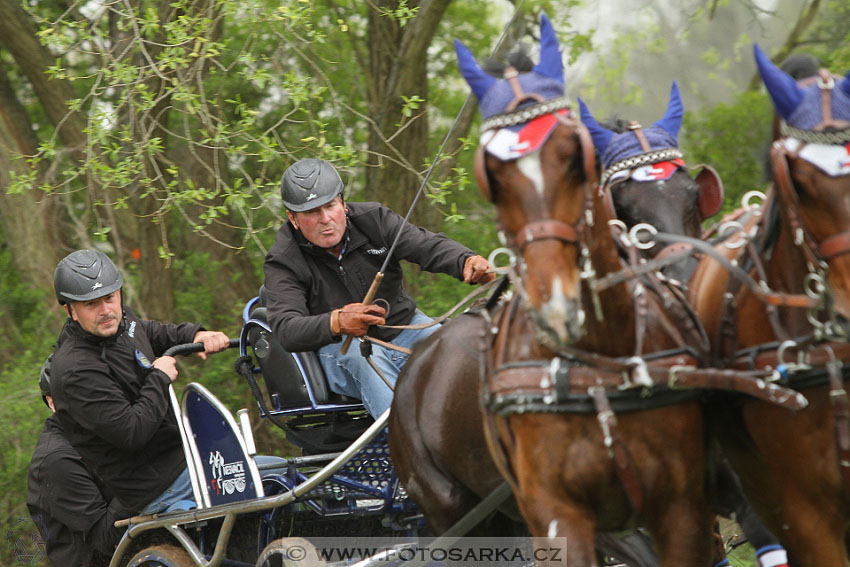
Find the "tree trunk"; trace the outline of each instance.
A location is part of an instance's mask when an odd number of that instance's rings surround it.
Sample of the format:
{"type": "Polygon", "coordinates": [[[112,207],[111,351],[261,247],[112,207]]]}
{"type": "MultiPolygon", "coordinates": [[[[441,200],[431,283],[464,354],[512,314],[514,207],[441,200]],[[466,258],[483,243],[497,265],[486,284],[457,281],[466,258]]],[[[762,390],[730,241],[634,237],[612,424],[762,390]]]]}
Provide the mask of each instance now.
{"type": "MultiPolygon", "coordinates": [[[[427,49],[451,0],[426,0],[422,2],[408,2],[408,8],[419,8],[417,15],[402,27],[397,20],[384,14],[384,10],[392,11],[399,7],[398,0],[379,0],[370,3],[369,20],[370,86],[369,113],[375,123],[369,134],[369,154],[366,177],[366,193],[368,198],[384,203],[401,215],[406,214],[424,177],[424,162],[429,158],[427,110],[428,106],[427,49]],[[411,116],[403,118],[402,111],[406,102],[402,97],[423,99],[418,109],[411,109],[411,116]]],[[[439,215],[425,203],[419,203],[411,216],[411,222],[432,228],[439,228],[439,215]]]]}
{"type": "Polygon", "coordinates": [[[25,161],[15,158],[22,155],[34,155],[37,147],[37,141],[24,109],[11,87],[10,81],[4,69],[0,66],[0,219],[2,223],[3,244],[7,246],[21,282],[25,285],[41,291],[44,297],[45,324],[49,328],[59,329],[64,316],[57,306],[53,289],[53,271],[61,256],[57,243],[56,223],[50,221],[57,218],[56,200],[37,189],[16,194],[8,192],[12,174],[26,175],[28,168],[25,161]]]}

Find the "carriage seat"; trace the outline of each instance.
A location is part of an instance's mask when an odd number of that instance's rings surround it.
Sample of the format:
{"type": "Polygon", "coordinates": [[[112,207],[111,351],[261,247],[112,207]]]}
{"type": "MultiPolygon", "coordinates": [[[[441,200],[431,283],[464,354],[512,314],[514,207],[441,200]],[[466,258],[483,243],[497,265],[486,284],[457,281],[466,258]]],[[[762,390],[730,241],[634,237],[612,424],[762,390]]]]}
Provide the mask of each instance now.
{"type": "MultiPolygon", "coordinates": [[[[282,427],[288,440],[303,450],[305,454],[316,454],[342,451],[374,421],[366,411],[360,400],[333,392],[330,388],[316,352],[287,352],[273,334],[267,320],[265,289],[261,286],[259,295],[248,303],[243,314],[244,324],[242,334],[243,352],[247,354],[249,345],[255,357],[271,403],[267,409],[270,416],[291,418],[282,423],[274,421],[282,427]]],[[[263,411],[261,403],[261,417],[267,417],[263,411]]]]}
{"type": "Polygon", "coordinates": [[[326,377],[316,352],[288,353],[273,335],[268,325],[265,288],[261,286],[256,307],[250,312],[251,320],[263,324],[253,326],[248,332],[248,343],[252,346],[275,409],[288,413],[302,413],[319,409],[333,412],[336,406],[344,410],[350,410],[352,405],[362,407],[361,400],[333,392],[328,385],[326,377]]]}

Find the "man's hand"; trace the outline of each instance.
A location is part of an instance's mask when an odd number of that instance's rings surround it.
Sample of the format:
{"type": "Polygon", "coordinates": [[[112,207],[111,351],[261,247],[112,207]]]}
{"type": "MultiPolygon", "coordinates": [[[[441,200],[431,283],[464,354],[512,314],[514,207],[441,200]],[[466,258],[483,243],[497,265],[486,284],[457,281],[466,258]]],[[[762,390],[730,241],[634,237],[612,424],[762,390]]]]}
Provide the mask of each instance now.
{"type": "Polygon", "coordinates": [[[352,303],[331,312],[331,330],[334,335],[344,334],[358,337],[366,334],[370,325],[382,325],[386,322],[384,318],[386,311],[382,306],[372,304],[368,305],[361,303],[352,303]]]}
{"type": "Polygon", "coordinates": [[[178,378],[178,371],[175,358],[170,356],[164,356],[158,358],[153,361],[152,366],[164,372],[170,379],[172,383],[178,378]]]}
{"type": "Polygon", "coordinates": [[[193,342],[204,344],[204,351],[195,354],[204,361],[207,357],[207,353],[215,353],[229,348],[230,344],[229,338],[225,333],[214,331],[199,331],[194,337],[193,342]]]}
{"type": "Polygon", "coordinates": [[[489,263],[486,259],[479,255],[475,255],[468,258],[465,262],[463,270],[463,278],[466,283],[475,284],[475,283],[484,284],[497,279],[497,274],[492,271],[489,263]]]}

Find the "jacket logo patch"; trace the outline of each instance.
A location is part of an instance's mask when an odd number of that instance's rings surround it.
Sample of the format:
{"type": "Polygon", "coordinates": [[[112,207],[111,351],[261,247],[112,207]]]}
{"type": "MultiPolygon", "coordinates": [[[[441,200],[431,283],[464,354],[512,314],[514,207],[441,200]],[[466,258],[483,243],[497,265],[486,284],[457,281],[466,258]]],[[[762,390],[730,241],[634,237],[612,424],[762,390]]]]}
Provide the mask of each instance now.
{"type": "Polygon", "coordinates": [[[135,357],[139,365],[143,368],[149,369],[153,367],[152,363],[149,360],[145,354],[138,349],[135,349],[135,357]]]}
{"type": "Polygon", "coordinates": [[[219,496],[223,492],[229,495],[235,492],[244,492],[246,488],[246,475],[243,461],[238,461],[230,463],[226,463],[224,458],[218,450],[214,453],[210,452],[209,459],[211,477],[210,484],[219,496]]]}
{"type": "Polygon", "coordinates": [[[367,254],[374,255],[382,255],[386,253],[387,251],[387,247],[382,247],[377,249],[373,248],[368,249],[365,251],[367,254]]]}
{"type": "Polygon", "coordinates": [[[128,335],[130,338],[134,338],[134,334],[136,325],[136,321],[132,321],[129,327],[128,331],[128,335]]]}

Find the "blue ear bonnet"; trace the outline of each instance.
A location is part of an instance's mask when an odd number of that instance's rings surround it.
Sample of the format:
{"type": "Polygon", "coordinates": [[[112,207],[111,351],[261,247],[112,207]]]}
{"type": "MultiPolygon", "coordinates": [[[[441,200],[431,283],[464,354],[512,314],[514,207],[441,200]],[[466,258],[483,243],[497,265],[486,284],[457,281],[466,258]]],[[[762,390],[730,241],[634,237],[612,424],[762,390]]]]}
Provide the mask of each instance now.
{"type": "MultiPolygon", "coordinates": [[[[564,89],[563,65],[556,35],[547,16],[541,13],[540,22],[540,61],[530,72],[518,74],[517,78],[524,92],[537,94],[546,100],[564,96],[564,89]]],[[[494,78],[482,70],[472,54],[464,44],[455,38],[454,42],[460,70],[479,102],[479,109],[483,119],[505,112],[506,107],[516,98],[508,80],[494,78]]],[[[520,106],[535,103],[530,100],[520,106]]]]}
{"type": "MultiPolygon", "coordinates": [[[[580,118],[590,133],[597,152],[601,154],[601,164],[603,169],[607,169],[614,164],[631,157],[648,153],[642,147],[639,140],[634,132],[629,131],[621,133],[616,133],[602,126],[592,115],[585,103],[579,98],[580,118]]],[[[679,90],[675,80],[672,85],[667,110],[664,117],[649,127],[640,129],[650,146],[650,151],[672,148],[678,148],[677,136],[682,123],[684,112],[679,90]]]]}
{"type": "MultiPolygon", "coordinates": [[[[789,75],[774,65],[757,44],[754,44],[754,53],[759,73],[774,104],[776,111],[788,125],[801,130],[812,130],[823,121],[821,90],[816,82],[802,87],[789,75]]],[[[842,79],[836,79],[831,93],[832,115],[835,120],[850,121],[850,73],[842,79]]]]}
{"type": "MultiPolygon", "coordinates": [[[[804,88],[802,100],[799,105],[788,117],[784,117],[788,125],[803,130],[811,130],[822,121],[822,111],[821,107],[822,99],[820,89],[815,83],[804,88]]],[[[839,88],[837,83],[831,94],[833,119],[850,121],[850,95],[839,88]]],[[[845,77],[844,82],[850,81],[845,77]]]]}
{"type": "MultiPolygon", "coordinates": [[[[483,119],[502,113],[515,96],[507,80],[502,79],[495,82],[486,92],[479,102],[480,113],[483,119]]],[[[559,97],[564,95],[564,85],[556,80],[533,71],[517,75],[518,80],[524,91],[530,93],[536,93],[546,100],[559,97]]],[[[535,104],[534,100],[528,100],[518,106],[520,107],[530,104],[535,104]]]]}
{"type": "MultiPolygon", "coordinates": [[[[601,157],[601,165],[604,170],[618,162],[627,158],[647,153],[642,147],[636,135],[630,131],[613,135],[601,157]]],[[[640,129],[649,143],[651,150],[655,150],[678,147],[677,139],[664,129],[656,126],[640,129]]]]}

